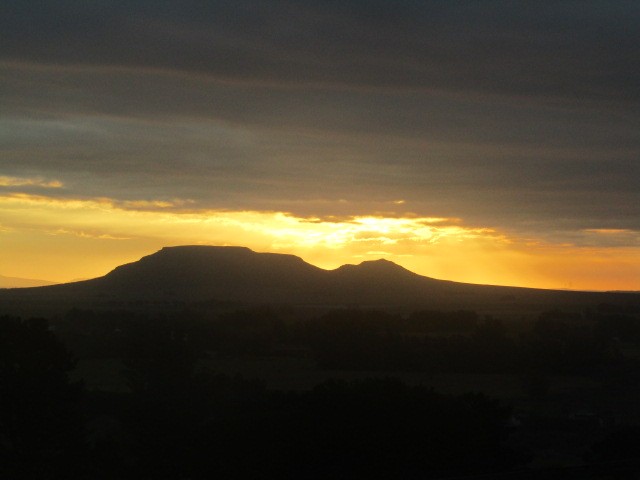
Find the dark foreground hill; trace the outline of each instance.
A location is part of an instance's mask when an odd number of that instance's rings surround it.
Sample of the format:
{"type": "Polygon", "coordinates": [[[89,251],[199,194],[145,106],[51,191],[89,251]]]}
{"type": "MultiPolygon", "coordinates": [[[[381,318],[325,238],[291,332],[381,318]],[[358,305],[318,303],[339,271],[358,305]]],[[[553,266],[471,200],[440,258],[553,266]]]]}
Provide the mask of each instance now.
{"type": "Polygon", "coordinates": [[[528,311],[534,308],[565,307],[571,305],[585,306],[609,303],[634,307],[640,306],[640,293],[592,292],[576,292],[467,284],[433,279],[418,275],[386,260],[369,261],[356,265],[345,265],[334,270],[324,270],[309,264],[296,256],[270,253],[257,253],[243,247],[181,246],[165,248],[136,262],[119,266],[104,277],[73,283],[41,287],[0,290],[0,312],[22,312],[41,308],[102,307],[166,307],[174,305],[214,305],[226,303],[245,304],[285,304],[292,305],[384,307],[397,306],[413,308],[466,308],[528,311]]]}

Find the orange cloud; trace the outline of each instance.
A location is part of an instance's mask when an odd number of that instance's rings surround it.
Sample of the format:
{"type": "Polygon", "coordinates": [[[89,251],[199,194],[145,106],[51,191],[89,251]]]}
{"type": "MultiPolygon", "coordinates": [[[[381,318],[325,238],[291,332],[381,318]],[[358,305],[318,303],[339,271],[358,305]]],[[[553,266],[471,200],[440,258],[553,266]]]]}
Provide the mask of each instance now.
{"type": "Polygon", "coordinates": [[[465,226],[461,219],[408,216],[368,215],[326,219],[297,217],[286,212],[197,210],[189,200],[133,200],[58,198],[20,193],[0,194],[0,214],[3,220],[0,236],[4,244],[0,256],[1,274],[9,276],[66,280],[99,276],[122,263],[133,261],[166,245],[194,244],[243,245],[257,250],[295,254],[323,268],[334,268],[345,263],[357,263],[363,259],[384,257],[418,273],[438,278],[477,283],[500,284],[554,288],[595,289],[637,289],[640,276],[640,247],[577,247],[571,244],[553,244],[535,239],[521,239],[493,228],[465,226]],[[191,205],[190,210],[182,210],[181,205],[191,205]]]}

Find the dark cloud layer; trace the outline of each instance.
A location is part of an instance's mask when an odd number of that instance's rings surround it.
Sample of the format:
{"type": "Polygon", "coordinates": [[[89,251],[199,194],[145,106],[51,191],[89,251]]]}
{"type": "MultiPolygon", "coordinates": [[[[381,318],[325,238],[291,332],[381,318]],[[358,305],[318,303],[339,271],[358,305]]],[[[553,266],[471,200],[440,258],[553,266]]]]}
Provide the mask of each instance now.
{"type": "Polygon", "coordinates": [[[10,0],[4,3],[0,24],[0,47],[3,57],[55,63],[144,66],[202,72],[226,78],[293,83],[312,83],[394,88],[439,89],[500,93],[638,101],[639,84],[640,4],[634,1],[455,1],[334,1],[325,2],[291,1],[111,1],[64,0],[53,2],[10,0]]]}
{"type": "Polygon", "coordinates": [[[0,8],[0,175],[56,177],[66,185],[50,195],[108,196],[119,199],[192,198],[194,208],[279,209],[306,215],[346,215],[404,208],[422,215],[460,217],[473,224],[497,226],[525,233],[554,235],[583,229],[614,228],[640,230],[640,3],[633,1],[388,1],[296,2],[218,1],[56,1],[8,0],[0,8]],[[392,203],[397,199],[407,200],[402,208],[392,203]]]}

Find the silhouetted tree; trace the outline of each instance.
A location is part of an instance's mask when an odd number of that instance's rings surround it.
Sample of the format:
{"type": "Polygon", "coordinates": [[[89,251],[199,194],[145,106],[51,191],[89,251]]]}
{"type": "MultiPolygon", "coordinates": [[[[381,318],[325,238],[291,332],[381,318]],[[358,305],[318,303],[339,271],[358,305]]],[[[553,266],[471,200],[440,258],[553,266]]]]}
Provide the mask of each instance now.
{"type": "Polygon", "coordinates": [[[78,460],[82,458],[84,436],[81,409],[82,386],[71,382],[67,374],[74,366],[74,360],[66,349],[49,330],[47,321],[42,319],[23,320],[11,317],[1,317],[0,322],[0,471],[8,478],[70,478],[79,474],[78,460]]]}

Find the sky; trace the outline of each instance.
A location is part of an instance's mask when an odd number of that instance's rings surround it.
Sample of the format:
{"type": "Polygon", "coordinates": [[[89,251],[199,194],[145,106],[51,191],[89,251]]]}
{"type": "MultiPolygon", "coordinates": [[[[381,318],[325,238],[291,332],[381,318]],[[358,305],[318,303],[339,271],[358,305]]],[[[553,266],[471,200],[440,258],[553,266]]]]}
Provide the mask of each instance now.
{"type": "Polygon", "coordinates": [[[255,250],[295,254],[324,269],[383,257],[426,276],[476,283],[593,290],[640,290],[640,1],[481,1],[317,1],[4,0],[0,6],[0,275],[61,281],[95,277],[171,244],[245,245],[255,250]]]}

